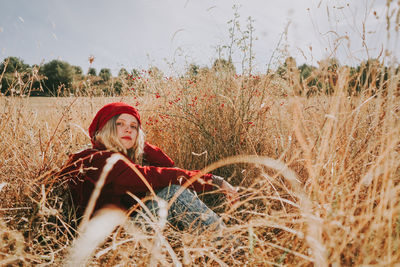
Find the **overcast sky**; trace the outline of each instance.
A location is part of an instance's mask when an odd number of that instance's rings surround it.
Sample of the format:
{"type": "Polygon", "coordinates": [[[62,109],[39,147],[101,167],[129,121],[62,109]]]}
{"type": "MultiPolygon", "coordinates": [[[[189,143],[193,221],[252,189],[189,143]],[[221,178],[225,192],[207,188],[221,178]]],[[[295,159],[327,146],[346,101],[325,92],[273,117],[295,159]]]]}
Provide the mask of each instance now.
{"type": "MultiPolygon", "coordinates": [[[[274,67],[285,55],[285,50],[296,59],[298,64],[305,63],[317,65],[317,61],[333,54],[343,64],[356,65],[362,60],[379,56],[381,49],[388,49],[393,52],[391,59],[400,58],[400,52],[396,45],[395,18],[392,19],[390,30],[391,36],[387,44],[386,18],[386,0],[278,0],[118,0],[0,0],[0,61],[9,56],[21,57],[28,64],[38,64],[47,62],[53,59],[60,59],[81,67],[85,73],[89,66],[88,59],[92,54],[95,58],[92,66],[99,70],[105,67],[110,68],[115,75],[122,66],[128,69],[146,69],[152,64],[167,73],[181,73],[188,64],[195,63],[201,66],[210,66],[218,56],[217,47],[229,44],[229,20],[234,17],[233,5],[238,4],[241,28],[246,29],[247,19],[250,15],[254,21],[254,39],[255,69],[259,72],[265,71],[270,61],[274,67]],[[283,35],[278,51],[276,47],[288,24],[287,35],[283,35]],[[365,44],[363,48],[363,24],[365,24],[365,44]]],[[[241,53],[236,48],[234,60],[239,69],[241,53]]],[[[393,2],[393,10],[398,11],[398,6],[393,2]]]]}

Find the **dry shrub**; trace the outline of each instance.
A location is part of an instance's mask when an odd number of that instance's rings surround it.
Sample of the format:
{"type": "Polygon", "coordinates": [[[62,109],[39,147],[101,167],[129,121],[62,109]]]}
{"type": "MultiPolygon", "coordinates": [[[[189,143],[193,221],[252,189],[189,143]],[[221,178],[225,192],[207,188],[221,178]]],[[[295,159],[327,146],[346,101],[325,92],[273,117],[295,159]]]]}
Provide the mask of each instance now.
{"type": "MultiPolygon", "coordinates": [[[[390,265],[400,260],[399,165],[399,74],[393,71],[386,84],[376,89],[373,96],[368,89],[349,97],[348,87],[351,76],[347,68],[341,68],[332,94],[303,97],[279,89],[280,80],[271,75],[249,76],[218,76],[210,72],[191,78],[147,78],[139,95],[132,91],[119,98],[1,98],[0,182],[5,184],[1,191],[2,233],[2,263],[28,265],[38,263],[60,264],[76,236],[76,219],[68,201],[65,185],[54,173],[61,167],[68,154],[83,148],[89,141],[84,132],[97,110],[106,103],[123,100],[138,107],[141,112],[149,141],[161,147],[176,160],[178,166],[191,169],[200,169],[229,156],[244,155],[257,155],[261,157],[246,157],[212,166],[208,170],[226,177],[235,185],[240,187],[242,197],[240,203],[231,208],[220,201],[221,206],[215,207],[228,224],[227,236],[231,235],[241,240],[240,246],[230,241],[219,243],[214,241],[212,233],[197,236],[167,228],[163,233],[179,261],[186,265],[273,265],[390,265]],[[263,165],[262,156],[279,160],[296,173],[301,183],[295,186],[282,169],[263,165]]],[[[114,233],[97,251],[91,262],[95,265],[140,265],[149,263],[157,236],[139,231],[125,224],[123,228],[114,233]]],[[[174,261],[166,246],[161,244],[157,261],[163,265],[173,265],[174,261]]],[[[215,197],[210,195],[206,201],[212,202],[215,197]]]]}

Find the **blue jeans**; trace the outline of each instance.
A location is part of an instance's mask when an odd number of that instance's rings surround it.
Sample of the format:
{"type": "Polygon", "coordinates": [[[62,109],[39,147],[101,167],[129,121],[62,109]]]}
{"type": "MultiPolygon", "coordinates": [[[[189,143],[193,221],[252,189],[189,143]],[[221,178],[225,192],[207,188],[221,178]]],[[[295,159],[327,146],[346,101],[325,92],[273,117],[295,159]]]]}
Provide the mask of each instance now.
{"type": "MultiPolygon", "coordinates": [[[[172,204],[168,211],[167,220],[170,224],[181,230],[189,230],[193,231],[196,230],[200,232],[207,230],[218,230],[225,227],[225,225],[220,217],[203,203],[192,191],[185,189],[172,204]]],[[[171,199],[182,186],[176,185],[171,185],[157,191],[156,192],[157,196],[169,202],[171,199]]],[[[158,204],[156,200],[150,200],[144,203],[156,218],[159,210],[158,204]]],[[[134,217],[143,217],[143,210],[134,217]]]]}

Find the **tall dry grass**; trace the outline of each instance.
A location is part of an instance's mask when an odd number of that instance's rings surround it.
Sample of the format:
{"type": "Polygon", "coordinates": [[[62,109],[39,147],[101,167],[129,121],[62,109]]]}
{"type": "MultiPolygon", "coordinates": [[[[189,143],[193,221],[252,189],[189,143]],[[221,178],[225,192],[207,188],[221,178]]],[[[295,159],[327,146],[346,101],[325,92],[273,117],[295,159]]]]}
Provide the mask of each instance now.
{"type": "MultiPolygon", "coordinates": [[[[398,66],[378,63],[355,74],[346,66],[333,69],[322,66],[313,72],[310,79],[319,78],[322,82],[323,93],[318,93],[317,87],[299,79],[297,70],[290,70],[283,79],[274,73],[258,75],[237,75],[223,69],[215,69],[177,78],[166,77],[146,72],[135,78],[120,77],[122,95],[118,97],[91,97],[98,88],[87,86],[87,96],[58,98],[0,97],[0,265],[73,265],[77,264],[139,266],[147,265],[274,266],[392,266],[400,262],[400,123],[400,74],[398,66]],[[69,154],[91,145],[86,131],[97,109],[112,101],[124,101],[138,108],[143,118],[143,126],[149,141],[159,146],[173,158],[180,168],[201,169],[223,176],[240,189],[241,201],[230,207],[219,194],[205,194],[200,197],[222,216],[228,227],[224,232],[206,232],[199,235],[177,231],[149,215],[146,220],[154,222],[152,231],[142,231],[119,211],[105,210],[80,228],[64,181],[56,175],[69,154]],[[216,235],[229,237],[216,242],[216,235]]],[[[16,83],[19,95],[32,89],[34,76],[16,83]]],[[[388,28],[393,15],[388,13],[388,28]]]]}
{"type": "Polygon", "coordinates": [[[400,240],[399,97],[399,74],[390,68],[390,78],[371,94],[370,84],[358,94],[349,96],[349,83],[352,78],[347,67],[337,70],[337,83],[332,84],[334,91],[332,95],[297,96],[294,88],[276,75],[242,76],[225,73],[206,72],[195,77],[177,78],[145,77],[132,87],[126,88],[123,97],[35,98],[1,97],[0,141],[1,225],[2,223],[0,265],[65,264],[72,247],[77,236],[77,224],[73,210],[68,204],[68,191],[61,179],[54,174],[63,164],[69,154],[81,149],[90,142],[85,132],[96,111],[103,105],[112,101],[125,101],[137,107],[141,111],[148,140],[163,148],[183,168],[208,170],[223,176],[240,189],[241,201],[231,208],[222,199],[210,194],[202,197],[223,217],[228,226],[226,236],[232,235],[242,242],[228,241],[214,242],[214,232],[195,235],[166,228],[153,234],[141,231],[127,221],[89,254],[94,256],[83,259],[94,265],[142,265],[157,262],[162,265],[314,265],[318,266],[341,265],[391,265],[400,261],[399,244],[400,240]]]}

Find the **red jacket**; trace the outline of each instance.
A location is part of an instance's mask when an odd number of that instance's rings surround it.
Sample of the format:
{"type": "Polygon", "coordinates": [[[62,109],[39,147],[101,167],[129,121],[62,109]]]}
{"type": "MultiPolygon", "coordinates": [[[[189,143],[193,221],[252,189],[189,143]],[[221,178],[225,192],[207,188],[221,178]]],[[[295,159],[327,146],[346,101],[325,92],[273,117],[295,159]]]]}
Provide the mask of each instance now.
{"type": "MultiPolygon", "coordinates": [[[[107,159],[115,152],[108,151],[103,146],[95,145],[94,148],[85,150],[81,152],[71,155],[66,165],[61,171],[62,177],[69,177],[69,184],[74,202],[80,212],[83,212],[89,200],[96,183],[100,176],[107,159]]],[[[96,203],[96,209],[108,204],[113,204],[126,209],[132,206],[136,202],[125,192],[129,191],[140,198],[144,197],[149,190],[136,173],[123,161],[119,159],[107,177],[99,197],[96,203]]],[[[142,173],[154,190],[160,189],[171,184],[182,184],[181,177],[189,178],[197,174],[200,171],[190,171],[172,167],[174,163],[167,155],[157,147],[150,144],[146,143],[144,150],[144,162],[152,166],[142,166],[135,164],[136,168],[142,173]]],[[[198,192],[212,190],[211,180],[213,175],[209,174],[205,174],[201,179],[210,183],[202,184],[196,181],[192,184],[192,188],[198,192]]]]}

